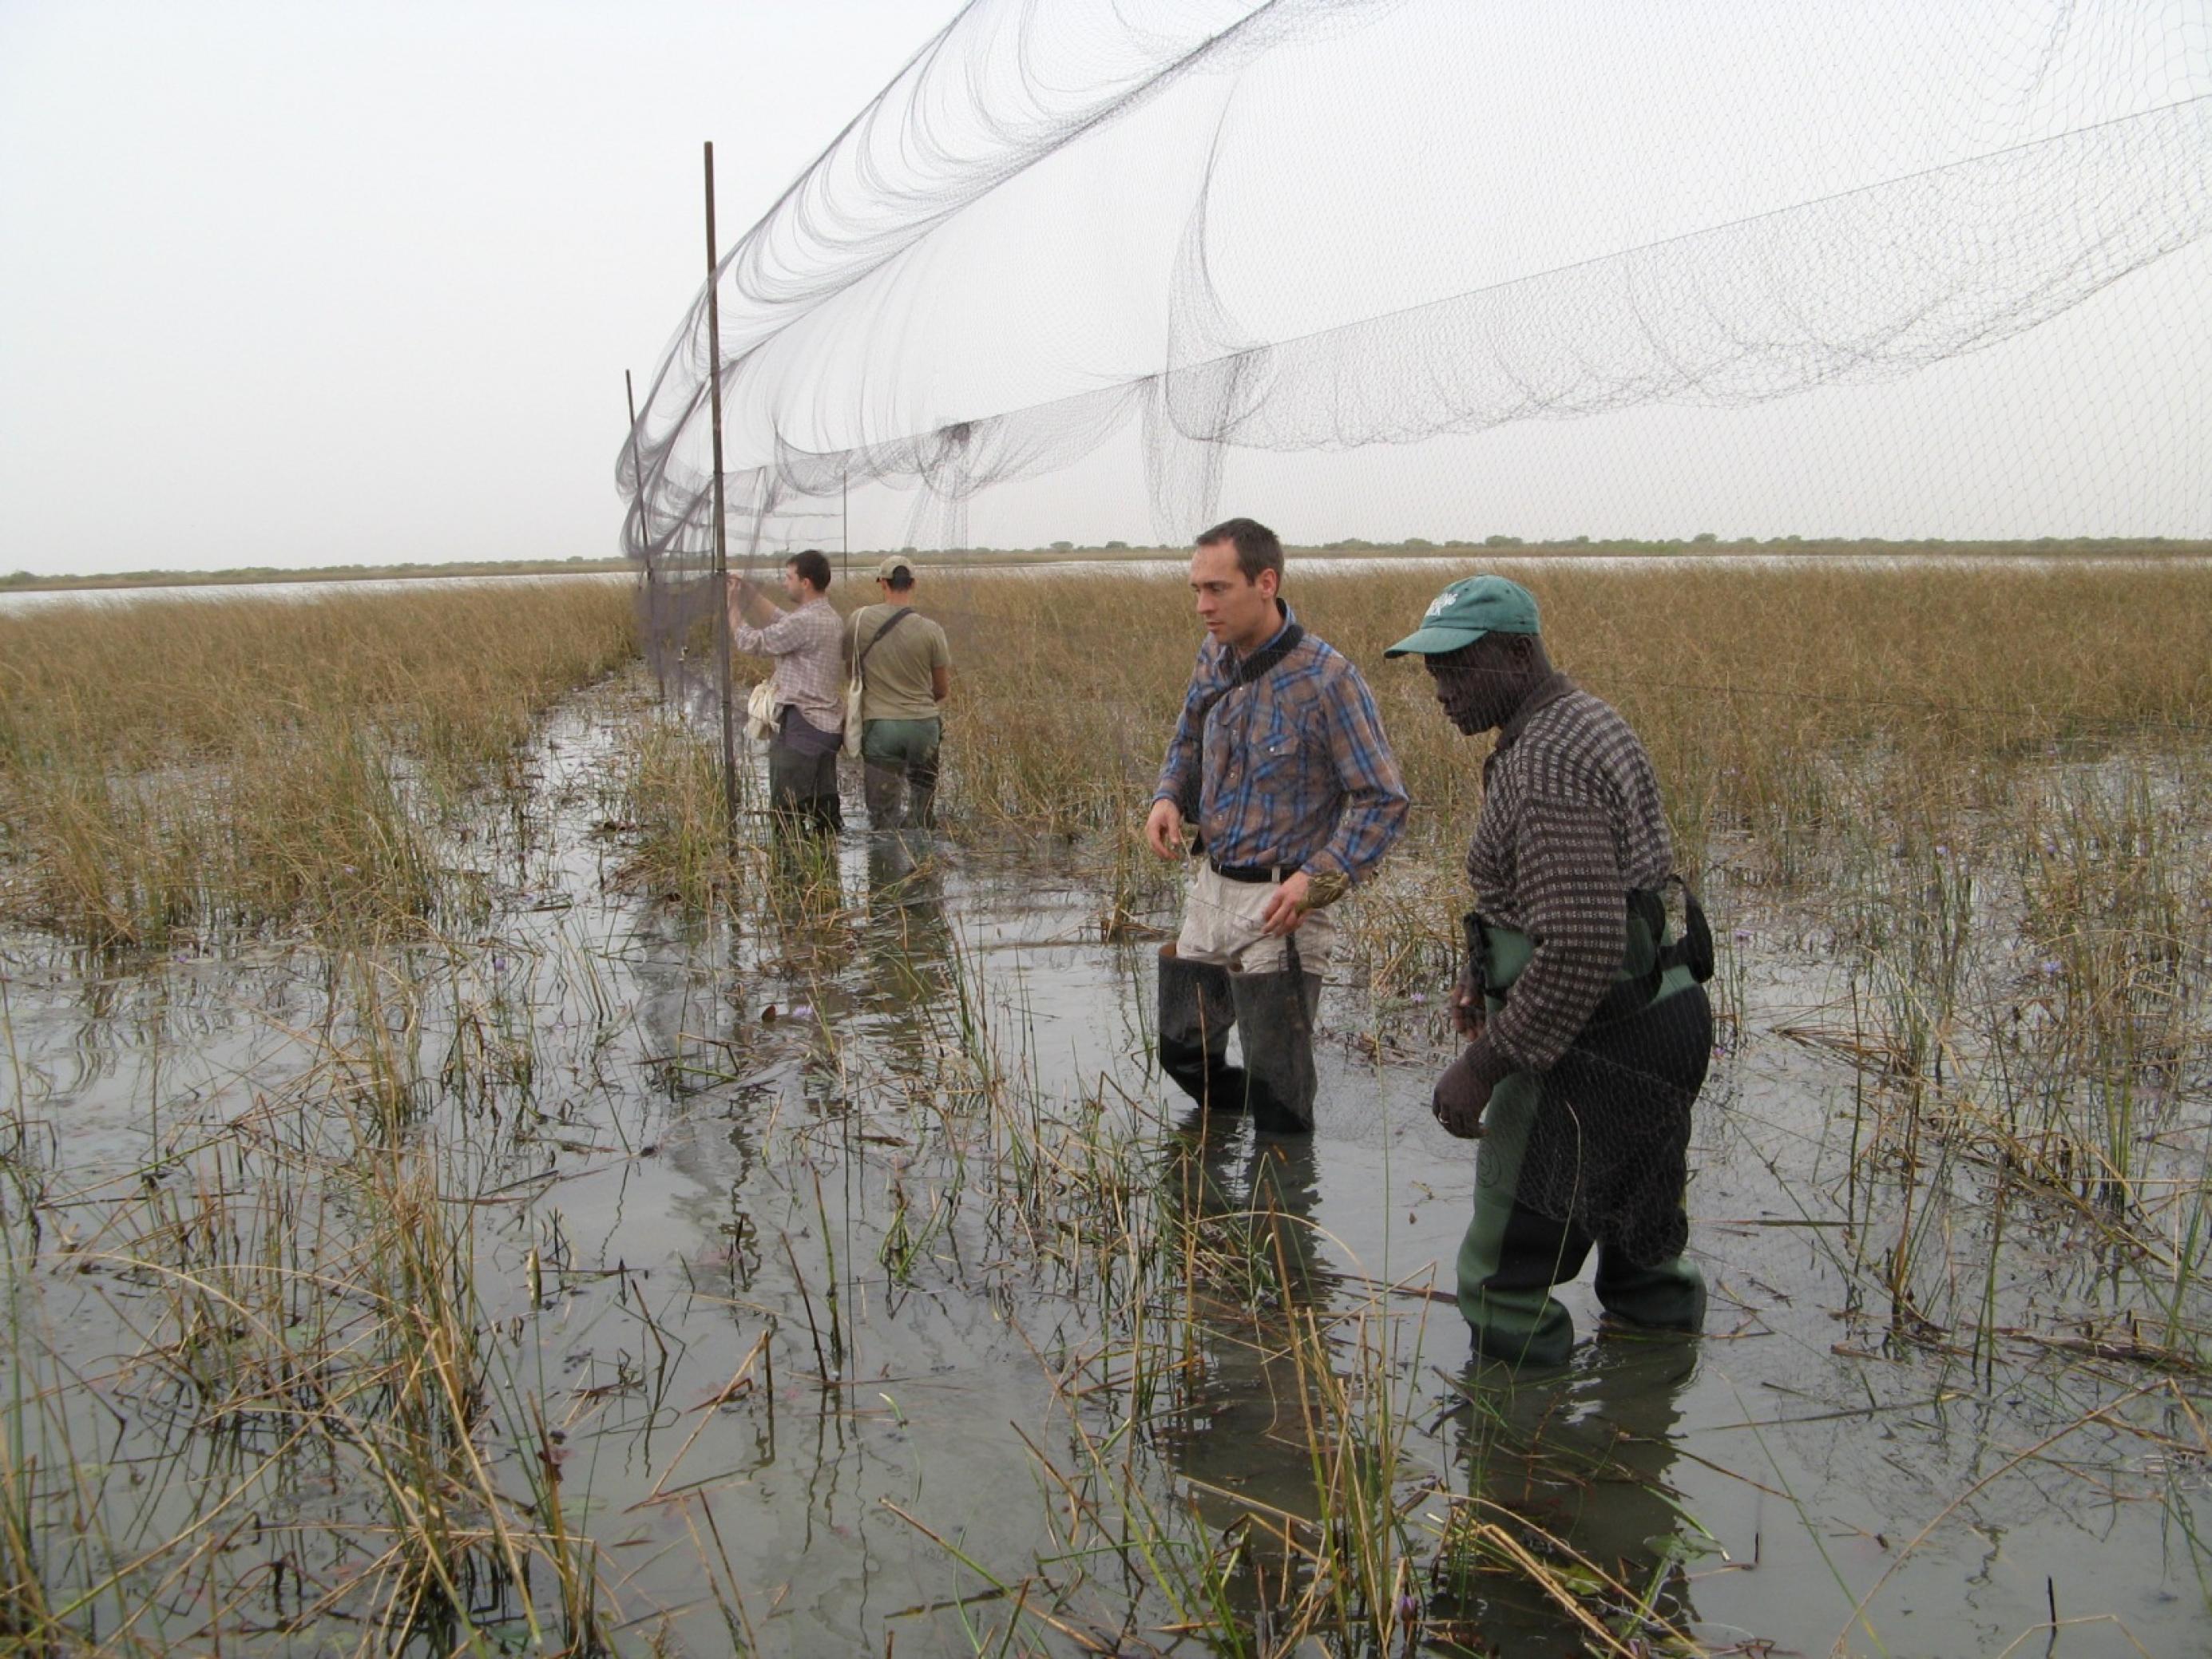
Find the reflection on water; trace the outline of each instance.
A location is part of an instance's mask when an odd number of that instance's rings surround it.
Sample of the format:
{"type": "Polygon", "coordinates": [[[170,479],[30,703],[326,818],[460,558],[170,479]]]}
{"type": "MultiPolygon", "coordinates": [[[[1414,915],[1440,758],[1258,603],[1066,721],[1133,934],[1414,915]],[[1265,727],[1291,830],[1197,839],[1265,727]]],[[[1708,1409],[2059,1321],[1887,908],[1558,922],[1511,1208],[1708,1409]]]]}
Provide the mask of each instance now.
{"type": "Polygon", "coordinates": [[[1715,1547],[1667,1480],[1676,1459],[1681,1398],[1694,1379],[1698,1346],[1682,1339],[1609,1336],[1565,1371],[1517,1376],[1498,1365],[1475,1360],[1456,1381],[1466,1403],[1450,1414],[1457,1500],[1430,1609],[1437,1626],[1507,1653],[1573,1650],[1589,1629],[1541,1588],[1511,1550],[1516,1545],[1564,1583],[1597,1601],[1632,1606],[1672,1637],[1687,1633],[1698,1622],[1686,1564],[1712,1554],[1715,1547]]]}
{"type": "MultiPolygon", "coordinates": [[[[1166,1419],[1162,1437],[1176,1467],[1206,1487],[1247,1497],[1292,1514],[1310,1515],[1313,1506],[1309,1428],[1312,1414],[1300,1317],[1326,1305],[1340,1281],[1317,1234],[1318,1170],[1311,1138],[1257,1133],[1235,1118],[1209,1121],[1195,1109],[1164,1150],[1163,1177],[1189,1231],[1188,1309],[1204,1354],[1182,1409],[1166,1419]]],[[[1242,1513],[1211,1504],[1202,1493],[1200,1507],[1224,1525],[1242,1513]]]]}
{"type": "Polygon", "coordinates": [[[889,1050],[891,1067],[909,1077],[919,1076],[929,1060],[928,1032],[933,1012],[941,1006],[953,982],[954,937],[945,908],[944,869],[927,831],[872,831],[866,838],[866,908],[862,931],[868,1006],[876,1012],[875,1030],[889,1050]]]}
{"type": "MultiPolygon", "coordinates": [[[[1590,1633],[1588,1614],[1562,1602],[1635,1608],[1634,1625],[1686,1643],[1698,1620],[1686,1565],[1717,1550],[1669,1482],[1683,1395],[1695,1378],[1698,1344],[1676,1338],[1638,1339],[1611,1331],[1569,1368],[1522,1373],[1472,1358],[1448,1376],[1454,1398],[1437,1420],[1451,1508],[1423,1591],[1408,1607],[1432,1644],[1503,1654],[1579,1651],[1590,1633]]],[[[1163,1152],[1161,1181],[1189,1231],[1187,1310],[1198,1346],[1174,1409],[1160,1417],[1156,1435],[1170,1464],[1192,1485],[1195,1510],[1212,1534],[1240,1542],[1225,1593],[1263,1644],[1292,1621],[1320,1534],[1298,1529],[1347,1526],[1316,1485],[1318,1470],[1344,1457],[1343,1438],[1373,1428],[1346,1413],[1336,1386],[1365,1356],[1332,1329],[1332,1314],[1366,1302],[1330,1258],[1318,1214],[1322,1181],[1312,1140],[1255,1133],[1242,1122],[1190,1110],[1163,1152]]]]}
{"type": "Polygon", "coordinates": [[[1163,1152],[1162,1182],[1182,1227],[1188,1276],[1180,1315],[1195,1341],[1173,1405],[1156,1418],[1154,1433],[1166,1462],[1190,1485],[1194,1510],[1212,1535],[1237,1541],[1223,1589],[1224,1602],[1265,1646],[1271,1646],[1299,1589],[1308,1556],[1296,1529],[1324,1521],[1315,1473],[1334,1435],[1328,1389],[1319,1386],[1331,1361],[1324,1315],[1341,1280],[1326,1255],[1316,1218],[1320,1179],[1312,1138],[1258,1133],[1240,1118],[1188,1107],[1163,1152]]]}

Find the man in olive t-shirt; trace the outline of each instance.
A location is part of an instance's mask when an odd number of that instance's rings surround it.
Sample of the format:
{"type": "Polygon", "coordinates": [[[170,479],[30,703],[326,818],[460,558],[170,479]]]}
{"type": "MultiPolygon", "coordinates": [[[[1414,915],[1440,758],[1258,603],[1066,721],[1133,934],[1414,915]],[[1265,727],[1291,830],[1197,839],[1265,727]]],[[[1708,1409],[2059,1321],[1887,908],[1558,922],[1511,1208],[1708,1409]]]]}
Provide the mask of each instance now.
{"type": "Polygon", "coordinates": [[[938,778],[941,724],[938,708],[949,693],[951,673],[947,638],[939,623],[912,611],[915,576],[907,556],[894,555],[880,562],[876,581],[883,601],[856,611],[847,633],[848,659],[860,664],[865,799],[872,830],[929,827],[938,778]],[[908,798],[902,816],[899,808],[902,783],[908,798]]]}

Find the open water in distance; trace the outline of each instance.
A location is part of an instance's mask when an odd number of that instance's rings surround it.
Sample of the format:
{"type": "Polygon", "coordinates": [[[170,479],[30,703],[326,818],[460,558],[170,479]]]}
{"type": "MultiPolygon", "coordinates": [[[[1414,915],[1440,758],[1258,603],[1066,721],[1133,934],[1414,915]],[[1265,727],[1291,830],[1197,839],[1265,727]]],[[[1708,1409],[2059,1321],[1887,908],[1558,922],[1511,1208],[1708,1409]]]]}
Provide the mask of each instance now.
{"type": "MultiPolygon", "coordinates": [[[[1929,552],[1816,555],[1775,552],[1528,556],[1506,550],[1492,554],[1291,554],[1291,569],[1320,574],[1434,568],[1455,576],[1467,572],[1567,569],[1661,572],[1674,568],[1784,571],[1803,568],[1875,570],[2000,568],[2024,572],[2068,569],[2089,562],[2118,570],[2212,568],[2212,558],[2192,555],[2167,557],[2013,555],[1978,556],[1929,552]]],[[[295,602],[338,593],[402,591],[435,584],[477,586],[511,582],[634,581],[626,571],[574,574],[555,573],[76,589],[0,591],[0,614],[73,604],[125,604],[161,599],[278,599],[295,602]]],[[[1187,571],[1187,560],[1171,556],[961,560],[955,556],[924,555],[920,562],[922,573],[997,573],[1040,580],[1060,574],[1127,574],[1180,579],[1187,571]]],[[[880,555],[869,554],[850,579],[865,582],[880,555]]],[[[754,568],[770,562],[773,556],[762,556],[754,568]]]]}

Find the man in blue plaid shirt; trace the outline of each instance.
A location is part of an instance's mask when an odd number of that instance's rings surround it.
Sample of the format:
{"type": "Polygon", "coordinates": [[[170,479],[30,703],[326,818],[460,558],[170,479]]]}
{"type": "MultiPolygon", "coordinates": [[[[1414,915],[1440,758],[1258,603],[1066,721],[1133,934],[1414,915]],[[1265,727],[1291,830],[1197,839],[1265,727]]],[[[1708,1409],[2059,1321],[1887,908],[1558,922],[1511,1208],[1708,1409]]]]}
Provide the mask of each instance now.
{"type": "Polygon", "coordinates": [[[1149,845],[1164,860],[1185,856],[1185,830],[1197,830],[1180,936],[1159,957],[1159,1049],[1163,1068],[1206,1109],[1250,1112],[1258,1127],[1284,1133],[1311,1131],[1316,1090],[1311,1030],[1336,927],[1327,907],[1371,872],[1405,827],[1407,798],[1367,685],[1352,664],[1303,629],[1279,597],[1284,559],[1279,538],[1262,524],[1240,517],[1200,536],[1190,567],[1197,613],[1207,629],[1146,825],[1149,845]],[[1241,1030],[1243,1066],[1225,1063],[1231,1028],[1241,1030]]]}

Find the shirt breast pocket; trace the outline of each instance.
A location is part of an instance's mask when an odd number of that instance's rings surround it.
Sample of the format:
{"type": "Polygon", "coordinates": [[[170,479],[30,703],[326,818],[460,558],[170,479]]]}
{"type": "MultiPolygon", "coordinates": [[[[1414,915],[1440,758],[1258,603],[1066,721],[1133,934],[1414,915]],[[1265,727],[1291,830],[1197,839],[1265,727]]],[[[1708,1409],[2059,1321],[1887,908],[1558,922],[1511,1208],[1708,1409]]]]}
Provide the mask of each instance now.
{"type": "Polygon", "coordinates": [[[1295,793],[1304,766],[1304,744],[1296,727],[1284,722],[1274,722],[1255,737],[1252,760],[1254,787],[1264,794],[1280,796],[1295,793]]]}

